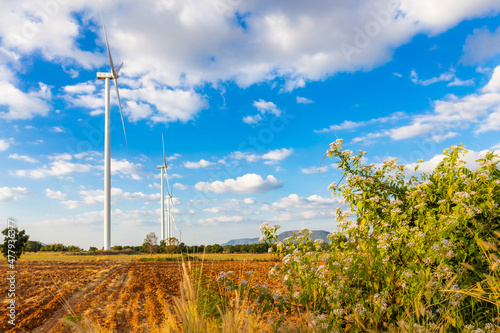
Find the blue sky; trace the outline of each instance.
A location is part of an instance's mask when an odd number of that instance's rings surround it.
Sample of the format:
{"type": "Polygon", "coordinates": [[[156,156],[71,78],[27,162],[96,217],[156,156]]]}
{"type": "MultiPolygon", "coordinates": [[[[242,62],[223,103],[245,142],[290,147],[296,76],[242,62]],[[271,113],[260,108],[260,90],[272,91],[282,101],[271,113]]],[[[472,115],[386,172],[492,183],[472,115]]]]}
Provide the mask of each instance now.
{"type": "MultiPolygon", "coordinates": [[[[177,237],[189,244],[222,243],[234,238],[258,237],[260,223],[280,224],[283,230],[302,228],[335,230],[334,211],[342,204],[326,188],[341,177],[330,159],[323,159],[330,142],[342,137],[345,148],[368,151],[367,163],[377,163],[396,156],[403,164],[424,160],[423,170],[430,170],[440,161],[440,153],[451,145],[463,143],[471,150],[466,159],[472,161],[488,150],[500,150],[500,1],[390,1],[285,1],[195,0],[129,1],[101,0],[101,4],[115,64],[124,63],[119,80],[129,147],[127,154],[116,97],[112,89],[112,245],[139,245],[150,231],[160,234],[160,177],[156,166],[162,163],[161,137],[163,133],[176,212],[177,237]]],[[[103,82],[96,79],[96,72],[109,70],[96,1],[60,0],[14,2],[1,0],[0,48],[0,218],[14,217],[33,241],[102,247],[103,239],[103,82]]]]}

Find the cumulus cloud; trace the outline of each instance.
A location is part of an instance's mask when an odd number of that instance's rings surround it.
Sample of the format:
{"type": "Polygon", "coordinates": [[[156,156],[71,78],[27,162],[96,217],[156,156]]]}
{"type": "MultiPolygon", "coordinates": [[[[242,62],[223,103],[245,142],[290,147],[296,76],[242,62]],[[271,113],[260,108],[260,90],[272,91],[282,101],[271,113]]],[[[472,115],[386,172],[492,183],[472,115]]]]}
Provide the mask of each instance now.
{"type": "MultiPolygon", "coordinates": [[[[122,189],[118,188],[111,188],[111,198],[113,202],[117,202],[120,200],[130,200],[153,201],[158,201],[162,198],[160,194],[145,194],[141,192],[127,192],[122,189]]],[[[81,203],[87,205],[93,205],[100,202],[104,201],[104,190],[81,190],[80,193],[82,197],[81,203]]],[[[180,203],[177,199],[173,201],[177,204],[180,203]]]]}
{"type": "Polygon", "coordinates": [[[369,142],[382,137],[389,137],[394,140],[402,140],[417,137],[424,137],[437,142],[454,137],[461,131],[474,125],[474,133],[479,134],[491,131],[496,131],[500,130],[500,66],[495,69],[489,82],[482,88],[478,92],[460,97],[450,94],[443,99],[432,102],[433,111],[422,114],[417,114],[411,117],[409,124],[405,124],[401,126],[382,130],[378,132],[370,133],[354,138],[352,142],[369,142]]]}
{"type": "MultiPolygon", "coordinates": [[[[160,211],[159,209],[153,210],[124,210],[116,209],[111,211],[112,220],[114,224],[134,226],[154,222],[159,221],[160,211]]],[[[44,220],[36,224],[43,226],[48,226],[52,227],[57,226],[69,226],[74,227],[75,225],[84,226],[101,226],[104,215],[104,211],[93,211],[61,218],[52,219],[48,220],[44,220]]]]}
{"type": "Polygon", "coordinates": [[[199,160],[201,161],[195,162],[190,161],[184,162],[184,167],[189,168],[195,168],[193,169],[203,168],[214,165],[215,163],[207,161],[203,159],[199,160]]]}
{"type": "Polygon", "coordinates": [[[260,113],[260,114],[244,116],[243,121],[244,122],[251,125],[259,123],[260,121],[264,119],[264,115],[269,114],[279,117],[283,113],[273,102],[269,102],[262,99],[257,100],[259,101],[254,101],[253,105],[260,113]]]}
{"type": "MultiPolygon", "coordinates": [[[[417,2],[408,0],[393,3],[367,1],[345,2],[340,3],[323,0],[312,3],[296,0],[270,6],[266,2],[233,0],[159,2],[145,7],[141,2],[112,0],[102,3],[103,14],[108,21],[108,32],[115,60],[127,58],[126,67],[122,71],[121,82],[132,87],[151,87],[156,83],[157,89],[151,89],[147,95],[154,98],[181,89],[181,94],[193,92],[188,87],[200,86],[207,82],[233,81],[242,87],[279,78],[283,78],[283,89],[288,91],[304,86],[307,81],[321,80],[336,73],[372,68],[390,60],[396,47],[405,43],[418,33],[439,34],[464,20],[497,13],[500,6],[496,1],[482,0],[467,2],[422,0],[417,2]],[[241,13],[250,13],[238,22],[241,13]],[[175,34],[163,34],[175,30],[175,34]]],[[[5,3],[0,32],[3,47],[9,52],[15,50],[22,55],[38,52],[46,59],[72,68],[72,76],[81,68],[89,69],[106,66],[106,54],[81,50],[78,43],[82,30],[91,30],[97,34],[100,47],[104,45],[99,29],[100,24],[96,6],[89,6],[86,1],[77,0],[49,7],[45,2],[26,0],[5,3]],[[75,20],[73,13],[81,13],[83,20],[75,20]]],[[[161,112],[161,102],[152,102],[163,121],[191,118],[201,105],[194,103],[196,107],[177,107],[175,98],[165,97],[170,100],[161,112]]],[[[128,97],[132,101],[144,103],[149,99],[128,97]]]]}
{"type": "Polygon", "coordinates": [[[12,139],[1,139],[0,142],[0,152],[7,150],[10,146],[10,144],[12,144],[14,140],[12,139]]]}
{"type": "Polygon", "coordinates": [[[407,115],[403,112],[396,112],[384,117],[376,118],[366,121],[355,122],[348,120],[343,121],[341,124],[331,125],[327,128],[319,130],[314,130],[315,133],[327,133],[331,132],[352,130],[357,128],[374,124],[383,124],[392,122],[396,122],[407,117],[407,115]]]}
{"type": "Polygon", "coordinates": [[[36,116],[47,116],[51,108],[48,102],[51,100],[50,88],[46,85],[40,82],[38,89],[34,89],[26,93],[16,87],[12,82],[4,81],[0,78],[0,118],[8,120],[24,120],[31,119],[36,116]]]}
{"type": "Polygon", "coordinates": [[[312,195],[308,197],[302,197],[296,194],[290,194],[290,195],[270,204],[265,204],[260,207],[261,210],[272,214],[272,216],[266,219],[266,221],[273,222],[291,222],[299,220],[313,220],[334,219],[335,215],[335,210],[342,205],[337,198],[327,198],[317,195],[312,195]]]}
{"type": "Polygon", "coordinates": [[[206,225],[216,225],[221,222],[239,222],[243,221],[243,217],[238,215],[234,215],[236,216],[220,216],[212,218],[200,219],[199,218],[198,223],[206,225]]]}
{"type": "Polygon", "coordinates": [[[273,150],[263,155],[262,158],[263,159],[271,161],[280,161],[285,159],[290,156],[293,152],[293,149],[289,149],[283,148],[284,149],[279,149],[273,150]]]}
{"type": "Polygon", "coordinates": [[[82,173],[90,172],[92,168],[90,165],[69,162],[63,159],[57,159],[47,165],[45,165],[41,168],[24,170],[19,170],[11,171],[10,174],[21,177],[26,177],[36,179],[41,179],[49,177],[59,177],[66,176],[70,174],[75,172],[82,173]]]}
{"type": "Polygon", "coordinates": [[[53,199],[62,200],[66,200],[67,197],[68,196],[60,191],[55,191],[48,188],[45,191],[46,198],[47,197],[53,199]]]}
{"type": "Polygon", "coordinates": [[[30,193],[27,188],[23,187],[15,187],[11,188],[7,187],[0,187],[0,202],[18,201],[18,197],[24,197],[28,195],[30,193]]]}
{"type": "Polygon", "coordinates": [[[287,149],[288,148],[278,149],[272,150],[262,155],[255,154],[253,153],[236,151],[231,153],[229,157],[233,159],[238,160],[244,159],[248,162],[256,162],[260,160],[265,160],[265,164],[273,164],[283,160],[290,156],[295,151],[291,148],[287,149]]]}
{"type": "Polygon", "coordinates": [[[412,82],[419,85],[426,86],[439,82],[449,82],[446,86],[469,86],[474,85],[474,81],[472,79],[468,80],[462,80],[457,77],[453,71],[449,72],[440,74],[439,76],[424,80],[418,78],[418,76],[415,70],[412,70],[410,76],[412,82]]]}
{"type": "Polygon", "coordinates": [[[246,174],[246,175],[232,179],[228,179],[223,181],[205,182],[199,182],[195,185],[195,189],[205,192],[224,193],[248,194],[268,192],[275,189],[282,188],[283,182],[277,179],[273,175],[268,175],[265,179],[261,176],[256,174],[246,174]]]}
{"type": "Polygon", "coordinates": [[[33,163],[38,163],[39,161],[33,158],[26,155],[20,155],[16,153],[15,154],[11,154],[10,153],[9,158],[18,160],[22,160],[26,162],[33,163]]]}
{"type": "Polygon", "coordinates": [[[296,96],[296,100],[298,104],[309,104],[313,103],[313,101],[309,99],[304,97],[296,96]]]}
{"type": "Polygon", "coordinates": [[[251,115],[243,117],[243,122],[248,124],[251,125],[259,123],[263,118],[260,114],[255,114],[257,115],[251,115]]]}
{"type": "MultiPolygon", "coordinates": [[[[465,156],[461,156],[461,159],[466,162],[464,166],[470,170],[473,171],[477,170],[480,166],[476,161],[479,159],[484,158],[486,154],[489,150],[485,150],[479,151],[468,150],[465,156]]],[[[439,154],[433,157],[429,160],[422,162],[419,167],[418,172],[432,172],[446,156],[439,154]]],[[[418,163],[410,163],[405,165],[408,172],[413,172],[418,163]]],[[[498,155],[500,154],[500,147],[491,147],[493,152],[498,155]]],[[[494,160],[498,161],[500,159],[496,158],[494,160]]]]}
{"type": "Polygon", "coordinates": [[[255,202],[255,200],[251,198],[244,198],[243,202],[248,205],[254,204],[255,202]]]}
{"type": "Polygon", "coordinates": [[[190,188],[188,187],[190,186],[179,183],[176,183],[172,186],[175,188],[181,190],[186,190],[190,188]]]}
{"type": "MultiPolygon", "coordinates": [[[[135,180],[142,180],[145,173],[143,169],[143,164],[130,162],[125,159],[119,160],[111,159],[111,171],[112,175],[118,175],[122,178],[129,178],[135,180]]],[[[98,167],[102,169],[102,167],[98,167]]]]}
{"type": "Polygon", "coordinates": [[[317,173],[324,172],[328,171],[328,167],[327,166],[324,166],[320,167],[315,167],[305,168],[301,168],[301,172],[305,174],[312,174],[317,173]]]}
{"type": "Polygon", "coordinates": [[[500,27],[491,32],[488,28],[484,27],[479,29],[474,29],[472,34],[467,37],[465,44],[463,47],[463,54],[460,60],[463,63],[467,65],[479,65],[492,58],[500,54],[500,27]]]}
{"type": "Polygon", "coordinates": [[[51,128],[51,131],[55,133],[64,133],[65,131],[65,129],[63,127],[59,126],[55,126],[51,128]]]}

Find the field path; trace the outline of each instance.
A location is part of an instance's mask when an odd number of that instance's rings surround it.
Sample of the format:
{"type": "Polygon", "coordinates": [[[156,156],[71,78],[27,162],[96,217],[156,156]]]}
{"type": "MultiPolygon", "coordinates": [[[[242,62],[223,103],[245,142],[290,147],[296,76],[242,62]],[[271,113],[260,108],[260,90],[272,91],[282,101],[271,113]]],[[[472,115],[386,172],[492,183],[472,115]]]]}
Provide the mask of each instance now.
{"type": "Polygon", "coordinates": [[[69,309],[73,309],[85,296],[90,293],[108,279],[111,279],[118,271],[123,270],[120,283],[114,288],[119,288],[120,290],[127,284],[127,267],[131,263],[124,262],[117,267],[97,273],[92,280],[83,288],[77,291],[70,296],[69,299],[61,300],[61,306],[55,311],[53,315],[46,320],[43,324],[32,331],[34,333],[49,333],[54,331],[59,326],[61,326],[61,319],[69,315],[69,309]]]}

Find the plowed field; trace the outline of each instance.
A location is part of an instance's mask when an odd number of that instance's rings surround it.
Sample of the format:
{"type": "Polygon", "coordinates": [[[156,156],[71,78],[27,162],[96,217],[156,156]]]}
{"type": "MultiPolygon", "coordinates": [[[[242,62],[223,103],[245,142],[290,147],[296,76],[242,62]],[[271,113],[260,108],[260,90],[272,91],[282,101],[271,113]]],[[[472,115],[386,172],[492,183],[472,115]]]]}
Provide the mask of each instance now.
{"type": "MultiPolygon", "coordinates": [[[[87,318],[107,331],[124,332],[152,332],[166,319],[164,302],[170,303],[172,298],[179,295],[179,283],[181,279],[181,268],[180,263],[75,262],[33,261],[18,263],[16,278],[16,326],[8,325],[7,308],[9,300],[7,296],[8,284],[5,278],[0,281],[0,290],[5,290],[0,311],[0,332],[63,332],[70,331],[61,323],[60,318],[71,316],[87,318]]],[[[225,262],[203,262],[203,272],[215,280],[221,271],[234,271],[237,277],[243,277],[247,271],[253,271],[253,281],[257,283],[268,283],[267,274],[272,263],[267,262],[227,261],[225,262]]],[[[7,267],[2,265],[0,269],[0,273],[3,277],[7,276],[7,267]]],[[[192,268],[202,266],[197,264],[192,268]]]]}

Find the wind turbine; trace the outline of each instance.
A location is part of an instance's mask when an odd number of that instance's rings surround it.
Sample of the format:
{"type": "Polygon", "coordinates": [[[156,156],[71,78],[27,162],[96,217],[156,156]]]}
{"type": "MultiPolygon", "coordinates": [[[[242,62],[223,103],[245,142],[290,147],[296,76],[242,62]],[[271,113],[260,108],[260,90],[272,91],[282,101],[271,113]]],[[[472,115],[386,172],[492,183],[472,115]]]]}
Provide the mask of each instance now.
{"type": "MultiPolygon", "coordinates": [[[[166,162],[163,133],[162,136],[163,156],[164,164],[162,165],[157,166],[157,169],[161,169],[161,237],[160,241],[165,240],[165,221],[164,214],[165,216],[164,201],[164,170],[167,171],[168,166],[166,162]]],[[[168,175],[167,177],[167,188],[168,186],[168,175]]]]}
{"type": "Polygon", "coordinates": [[[111,72],[107,73],[99,72],[97,74],[97,78],[105,81],[105,136],[104,159],[104,249],[109,250],[111,246],[111,169],[110,146],[110,80],[113,80],[115,86],[125,138],[126,145],[128,150],[128,146],[121,103],[117,81],[119,72],[123,64],[115,68],[113,63],[106,31],[104,22],[99,2],[98,0],[97,1],[101,20],[108,54],[111,72]]]}

